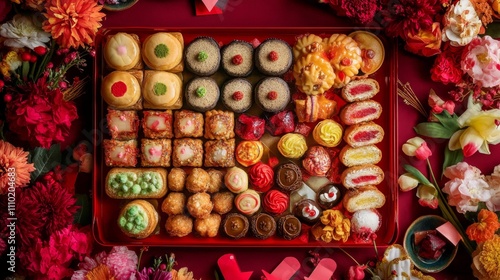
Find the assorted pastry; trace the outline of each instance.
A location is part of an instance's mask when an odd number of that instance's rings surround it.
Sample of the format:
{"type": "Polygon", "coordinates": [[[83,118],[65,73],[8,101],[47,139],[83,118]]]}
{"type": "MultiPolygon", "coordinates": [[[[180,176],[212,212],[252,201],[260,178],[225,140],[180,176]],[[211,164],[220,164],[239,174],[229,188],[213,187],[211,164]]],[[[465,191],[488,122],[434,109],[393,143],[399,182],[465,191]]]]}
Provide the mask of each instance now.
{"type": "Polygon", "coordinates": [[[224,237],[234,240],[247,237],[265,240],[274,236],[287,240],[295,239],[310,230],[310,240],[345,242],[350,238],[355,242],[368,242],[384,221],[379,209],[385,205],[386,195],[377,187],[384,182],[384,172],[378,164],[383,160],[380,145],[384,140],[384,129],[377,120],[383,115],[382,105],[374,99],[381,89],[376,79],[366,77],[379,69],[384,61],[384,49],[377,37],[360,32],[325,35],[305,34],[297,37],[294,45],[277,38],[266,38],[256,47],[246,41],[232,40],[224,45],[213,37],[199,36],[184,45],[183,34],[176,32],[156,32],[140,40],[136,34],[120,32],[105,37],[103,51],[104,72],[100,92],[105,106],[108,135],[103,141],[103,160],[106,167],[105,192],[111,199],[131,200],[122,207],[117,218],[117,225],[127,237],[145,238],[155,233],[176,237],[191,235],[202,238],[224,237]],[[322,177],[329,182],[312,191],[314,195],[292,200],[292,194],[301,193],[310,177],[322,177]],[[266,133],[275,140],[271,145],[262,138],[266,133]],[[223,75],[227,78],[221,82],[217,75],[223,75]]]}

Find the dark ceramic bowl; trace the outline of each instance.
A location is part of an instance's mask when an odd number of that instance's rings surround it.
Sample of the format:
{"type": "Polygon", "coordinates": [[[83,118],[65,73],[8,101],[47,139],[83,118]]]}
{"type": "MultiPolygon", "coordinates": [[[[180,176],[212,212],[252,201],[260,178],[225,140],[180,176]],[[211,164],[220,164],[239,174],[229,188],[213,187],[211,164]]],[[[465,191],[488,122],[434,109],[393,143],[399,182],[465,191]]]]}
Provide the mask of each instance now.
{"type": "Polygon", "coordinates": [[[140,0],[128,0],[125,2],[121,2],[117,4],[104,4],[103,8],[106,10],[111,11],[122,11],[127,9],[131,7],[139,1],[140,0]]]}

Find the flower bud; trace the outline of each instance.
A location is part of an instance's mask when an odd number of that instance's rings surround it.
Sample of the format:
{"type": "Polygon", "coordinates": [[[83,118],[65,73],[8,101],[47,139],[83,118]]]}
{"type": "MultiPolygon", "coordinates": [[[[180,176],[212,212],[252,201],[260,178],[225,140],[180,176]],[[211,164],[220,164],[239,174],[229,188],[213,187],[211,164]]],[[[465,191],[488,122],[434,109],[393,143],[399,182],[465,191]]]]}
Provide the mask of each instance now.
{"type": "Polygon", "coordinates": [[[419,181],[410,173],[403,173],[398,179],[398,184],[401,190],[405,192],[408,191],[409,191],[417,187],[419,183],[419,181]]]}
{"type": "Polygon", "coordinates": [[[42,56],[46,54],[47,50],[45,47],[41,46],[38,46],[33,49],[35,53],[39,55],[40,56],[42,56]]]}
{"type": "Polygon", "coordinates": [[[414,137],[410,139],[402,146],[402,148],[403,152],[408,156],[414,156],[421,160],[425,160],[430,156],[432,155],[432,151],[428,148],[427,144],[422,138],[418,137],[414,137]]]}

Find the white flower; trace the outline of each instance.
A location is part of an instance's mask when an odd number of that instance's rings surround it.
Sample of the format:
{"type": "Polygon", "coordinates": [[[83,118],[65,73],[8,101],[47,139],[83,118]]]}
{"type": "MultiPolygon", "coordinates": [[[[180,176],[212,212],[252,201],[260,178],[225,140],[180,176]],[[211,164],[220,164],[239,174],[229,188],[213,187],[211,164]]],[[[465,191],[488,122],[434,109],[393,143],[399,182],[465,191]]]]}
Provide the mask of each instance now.
{"type": "Polygon", "coordinates": [[[26,47],[32,49],[39,46],[48,47],[44,44],[50,41],[50,34],[42,30],[41,25],[37,25],[34,17],[30,17],[19,14],[16,14],[12,20],[1,25],[0,28],[0,35],[5,38],[4,45],[15,48],[21,48],[26,47]]]}
{"type": "Polygon", "coordinates": [[[449,8],[444,17],[444,28],[442,34],[442,41],[450,41],[451,46],[466,46],[471,40],[477,36],[480,30],[482,23],[477,14],[470,0],[460,0],[459,2],[449,8]]]}

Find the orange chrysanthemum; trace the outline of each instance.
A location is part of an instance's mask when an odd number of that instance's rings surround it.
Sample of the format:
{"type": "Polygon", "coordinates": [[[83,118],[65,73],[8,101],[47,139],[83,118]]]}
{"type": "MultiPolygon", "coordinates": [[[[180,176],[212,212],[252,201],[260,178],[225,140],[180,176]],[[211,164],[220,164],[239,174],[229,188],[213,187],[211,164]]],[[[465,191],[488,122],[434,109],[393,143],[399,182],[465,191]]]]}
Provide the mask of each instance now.
{"type": "Polygon", "coordinates": [[[500,224],[498,218],[496,214],[486,209],[481,209],[478,215],[478,222],[471,225],[467,228],[466,232],[469,238],[470,239],[479,242],[483,242],[492,238],[497,230],[500,228],[500,224]]]}
{"type": "Polygon", "coordinates": [[[500,279],[500,254],[497,253],[500,252],[500,236],[494,235],[492,238],[484,242],[480,243],[477,248],[472,255],[473,259],[471,267],[473,271],[473,275],[478,279],[483,280],[496,280],[500,279]]]}
{"type": "Polygon", "coordinates": [[[33,164],[28,163],[27,160],[28,152],[27,152],[20,148],[16,147],[9,143],[2,140],[0,140],[0,194],[6,193],[13,182],[15,187],[24,187],[29,183],[30,179],[30,172],[35,170],[33,164]]]}
{"type": "Polygon", "coordinates": [[[46,4],[46,13],[43,13],[47,19],[43,24],[43,28],[46,32],[50,32],[52,36],[61,47],[66,48],[75,48],[82,47],[93,44],[96,33],[101,26],[101,22],[105,14],[100,12],[102,5],[98,5],[96,0],[49,0],[46,4]]]}

